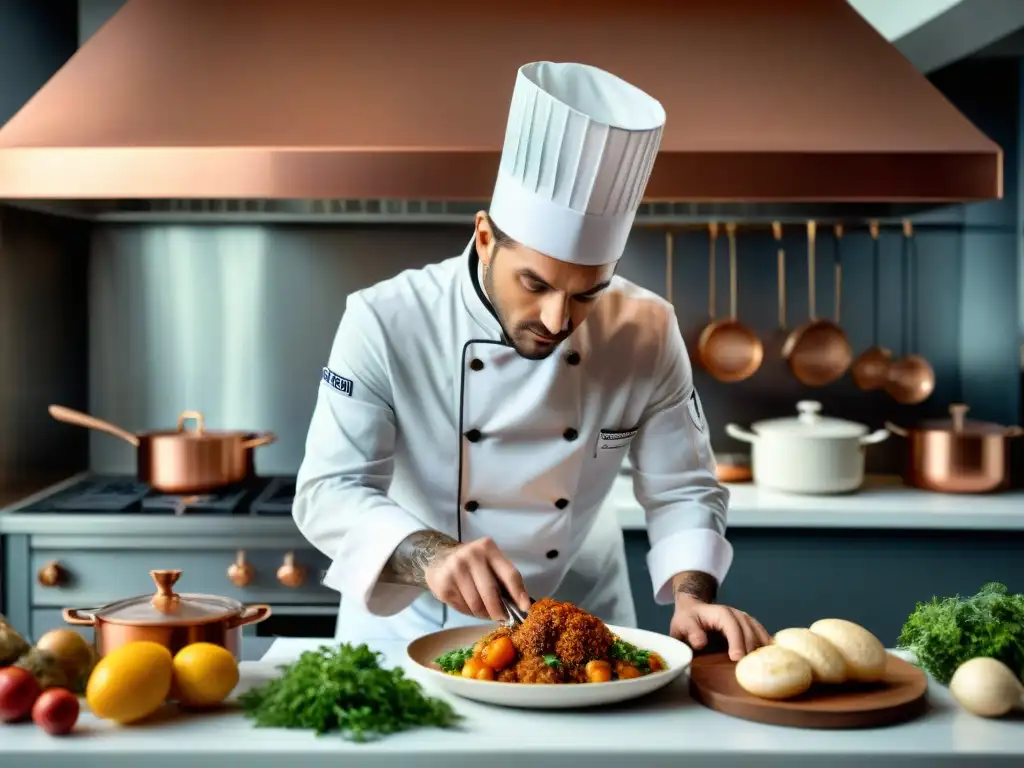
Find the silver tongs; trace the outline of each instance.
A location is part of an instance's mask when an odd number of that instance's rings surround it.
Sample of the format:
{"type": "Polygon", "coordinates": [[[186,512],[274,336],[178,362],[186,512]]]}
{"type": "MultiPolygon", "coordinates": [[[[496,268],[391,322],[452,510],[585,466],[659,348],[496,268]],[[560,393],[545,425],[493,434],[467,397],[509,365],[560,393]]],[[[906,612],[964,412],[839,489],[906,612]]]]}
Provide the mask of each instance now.
{"type": "MultiPolygon", "coordinates": [[[[507,615],[506,626],[512,628],[521,624],[526,620],[528,614],[520,609],[504,587],[501,587],[500,592],[502,603],[507,615]]],[[[532,597],[530,599],[531,605],[536,602],[532,597]]]]}

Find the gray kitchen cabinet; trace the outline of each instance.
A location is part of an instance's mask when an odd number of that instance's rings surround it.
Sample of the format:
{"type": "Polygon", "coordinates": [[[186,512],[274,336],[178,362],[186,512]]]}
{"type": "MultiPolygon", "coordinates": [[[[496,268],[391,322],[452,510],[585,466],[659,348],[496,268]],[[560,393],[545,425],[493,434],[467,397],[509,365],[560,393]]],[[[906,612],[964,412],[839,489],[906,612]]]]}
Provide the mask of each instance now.
{"type": "MultiPolygon", "coordinates": [[[[16,534],[3,537],[3,605],[8,621],[31,640],[54,628],[65,627],[61,612],[64,607],[91,608],[132,596],[150,594],[156,590],[149,571],[156,569],[181,569],[182,576],[174,589],[183,593],[204,593],[233,598],[243,603],[270,603],[274,615],[265,623],[243,627],[243,656],[267,648],[276,635],[312,634],[326,636],[332,635],[339,595],[319,582],[330,562],[313,547],[294,547],[290,537],[254,537],[243,532],[238,535],[218,537],[69,536],[16,534]],[[226,574],[240,547],[246,551],[246,562],[255,569],[254,580],[242,589],[231,583],[226,574]],[[296,564],[304,568],[307,575],[301,585],[289,588],[278,581],[275,574],[290,552],[296,564]],[[39,570],[51,563],[58,563],[61,577],[56,585],[45,585],[38,579],[39,570]]],[[[90,638],[90,628],[75,628],[90,638]]]]}
{"type": "MultiPolygon", "coordinates": [[[[1015,592],[1024,592],[1024,531],[839,530],[746,528],[729,530],[728,536],[735,549],[734,560],[719,601],[743,609],[760,620],[771,633],[787,627],[805,627],[817,619],[829,617],[844,618],[864,625],[891,648],[914,606],[935,596],[971,595],[987,581],[999,581],[1015,592]]],[[[666,632],[672,615],[672,607],[655,605],[644,559],[649,546],[645,532],[626,532],[626,547],[640,628],[666,632]]]]}
{"type": "MultiPolygon", "coordinates": [[[[264,602],[272,605],[275,616],[264,624],[244,628],[243,655],[263,653],[276,636],[332,636],[339,595],[319,583],[328,559],[312,548],[294,547],[294,537],[256,536],[241,527],[236,536],[188,537],[9,535],[4,538],[4,611],[13,625],[31,638],[62,625],[62,607],[88,607],[154,591],[149,569],[178,567],[184,572],[177,586],[183,592],[202,592],[232,597],[244,603],[264,602]],[[289,550],[308,571],[304,585],[292,590],[278,583],[274,574],[289,550]],[[257,576],[248,588],[236,588],[225,575],[241,544],[257,576]],[[60,563],[68,578],[61,586],[45,587],[37,582],[38,570],[52,560],[60,563]]],[[[1016,592],[1024,592],[1024,532],[749,529],[731,529],[728,535],[736,550],[733,565],[719,599],[749,612],[773,631],[790,626],[806,626],[820,617],[843,617],[863,624],[891,646],[914,605],[935,595],[972,594],[986,581],[1000,581],[1016,592]]],[[[672,607],[655,605],[645,560],[648,544],[645,532],[626,532],[626,549],[639,626],[654,631],[667,632],[672,607]]]]}
{"type": "Polygon", "coordinates": [[[246,562],[255,569],[254,580],[247,587],[237,588],[227,577],[228,568],[236,561],[236,550],[228,546],[218,549],[195,551],[158,548],[155,544],[145,549],[126,549],[115,540],[104,539],[101,549],[70,551],[50,547],[32,548],[30,569],[34,575],[49,562],[56,562],[66,575],[67,582],[54,586],[44,586],[33,578],[31,599],[34,606],[65,606],[85,607],[101,605],[115,599],[154,592],[155,586],[149,571],[156,569],[179,569],[182,574],[174,589],[181,593],[207,593],[232,598],[244,603],[306,603],[337,602],[337,593],[320,585],[320,575],[329,565],[328,559],[316,550],[295,551],[295,563],[307,569],[305,584],[295,588],[285,587],[277,581],[276,573],[288,551],[271,542],[261,545],[268,548],[246,548],[246,562]]]}

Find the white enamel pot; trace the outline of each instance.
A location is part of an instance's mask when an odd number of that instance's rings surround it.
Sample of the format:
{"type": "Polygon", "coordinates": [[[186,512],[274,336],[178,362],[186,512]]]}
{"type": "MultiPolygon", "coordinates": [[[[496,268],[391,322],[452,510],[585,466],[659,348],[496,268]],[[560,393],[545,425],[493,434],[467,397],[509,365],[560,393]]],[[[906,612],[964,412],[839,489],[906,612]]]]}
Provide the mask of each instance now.
{"type": "Polygon", "coordinates": [[[866,425],[821,415],[821,404],[814,401],[797,402],[798,416],[755,422],[749,431],[734,424],[726,424],[726,433],[734,438],[751,444],[753,479],[758,486],[786,493],[820,495],[850,493],[863,485],[866,447],[884,441],[891,434],[886,428],[871,432],[866,425]]]}

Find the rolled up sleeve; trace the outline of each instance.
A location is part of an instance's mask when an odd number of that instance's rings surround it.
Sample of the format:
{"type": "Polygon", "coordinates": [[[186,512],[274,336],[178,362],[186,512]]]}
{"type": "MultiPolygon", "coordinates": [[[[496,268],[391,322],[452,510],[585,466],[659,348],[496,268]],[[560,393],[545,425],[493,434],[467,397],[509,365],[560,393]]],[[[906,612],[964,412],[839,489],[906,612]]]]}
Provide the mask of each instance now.
{"type": "Polygon", "coordinates": [[[417,587],[380,583],[380,574],[396,548],[408,535],[430,527],[386,496],[393,475],[396,427],[386,341],[378,318],[360,294],[350,295],[326,366],[322,372],[316,404],[308,432],[304,456],[297,478],[293,517],[301,533],[314,546],[333,560],[323,582],[378,616],[393,615],[411,604],[423,592],[417,587]]]}
{"type": "Polygon", "coordinates": [[[716,478],[714,458],[701,402],[693,383],[692,369],[674,312],[666,311],[664,342],[655,376],[655,387],[630,450],[630,458],[634,469],[633,492],[645,512],[650,548],[647,558],[656,603],[672,603],[672,579],[676,574],[687,571],[699,571],[712,575],[721,585],[732,563],[733,549],[725,537],[729,492],[716,478]]]}

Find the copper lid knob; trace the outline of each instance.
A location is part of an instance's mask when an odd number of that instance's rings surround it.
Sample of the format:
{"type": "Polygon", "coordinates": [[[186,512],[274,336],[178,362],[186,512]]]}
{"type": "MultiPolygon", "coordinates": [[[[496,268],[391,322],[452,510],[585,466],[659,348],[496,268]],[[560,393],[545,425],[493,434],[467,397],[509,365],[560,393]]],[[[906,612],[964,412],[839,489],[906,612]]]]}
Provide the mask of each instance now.
{"type": "Polygon", "coordinates": [[[151,601],[152,605],[160,612],[166,614],[175,614],[180,608],[180,596],[172,590],[181,575],[182,570],[154,570],[150,574],[158,588],[151,601]]]}

